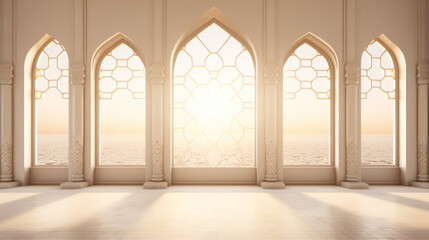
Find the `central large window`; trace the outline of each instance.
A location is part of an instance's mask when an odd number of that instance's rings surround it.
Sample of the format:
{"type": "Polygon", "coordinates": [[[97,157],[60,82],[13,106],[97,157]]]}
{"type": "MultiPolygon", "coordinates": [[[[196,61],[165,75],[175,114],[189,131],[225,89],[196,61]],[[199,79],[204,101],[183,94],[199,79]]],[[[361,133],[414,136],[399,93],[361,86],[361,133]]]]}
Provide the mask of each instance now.
{"type": "Polygon", "coordinates": [[[173,97],[174,104],[173,108],[174,148],[174,166],[179,167],[250,167],[255,166],[255,70],[252,56],[248,48],[217,23],[212,23],[191,39],[181,48],[176,57],[174,68],[173,97]]]}

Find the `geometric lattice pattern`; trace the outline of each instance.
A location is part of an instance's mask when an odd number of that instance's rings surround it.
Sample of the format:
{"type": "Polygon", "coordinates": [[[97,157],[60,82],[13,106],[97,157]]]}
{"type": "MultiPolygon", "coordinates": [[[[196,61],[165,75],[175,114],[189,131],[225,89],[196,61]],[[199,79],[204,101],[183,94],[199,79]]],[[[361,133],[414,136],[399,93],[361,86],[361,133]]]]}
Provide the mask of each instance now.
{"type": "Polygon", "coordinates": [[[395,79],[395,67],[392,56],[382,44],[376,40],[373,40],[367,47],[364,51],[362,56],[361,63],[361,99],[366,99],[369,92],[375,89],[378,89],[384,93],[387,99],[395,99],[396,86],[395,79]]]}
{"type": "Polygon", "coordinates": [[[332,122],[330,114],[332,108],[331,99],[332,84],[331,77],[331,70],[326,57],[310,44],[305,42],[298,46],[287,59],[283,67],[283,165],[300,165],[304,166],[315,165],[329,165],[330,161],[330,146],[331,132],[329,127],[332,122]],[[312,151],[308,151],[308,146],[311,146],[312,151]]]}
{"type": "Polygon", "coordinates": [[[297,94],[301,91],[307,89],[313,91],[316,95],[316,99],[330,99],[331,92],[330,71],[328,63],[325,57],[321,55],[318,51],[308,44],[304,43],[293,52],[286,62],[283,69],[283,99],[295,99],[297,94]]]}
{"type": "Polygon", "coordinates": [[[38,58],[35,70],[35,99],[41,99],[46,92],[51,89],[55,89],[59,91],[62,95],[63,99],[69,99],[69,64],[68,55],[64,47],[56,40],[52,39],[50,43],[43,49],[38,58]]]}
{"type": "Polygon", "coordinates": [[[202,31],[192,39],[180,50],[175,61],[174,72],[174,166],[199,167],[234,167],[255,166],[255,70],[252,57],[246,47],[217,24],[213,23],[202,31]]]}
{"type": "Polygon", "coordinates": [[[139,56],[126,44],[122,43],[105,56],[100,66],[99,75],[99,99],[112,99],[113,94],[118,90],[125,89],[131,93],[134,99],[145,99],[145,68],[139,56]]]}

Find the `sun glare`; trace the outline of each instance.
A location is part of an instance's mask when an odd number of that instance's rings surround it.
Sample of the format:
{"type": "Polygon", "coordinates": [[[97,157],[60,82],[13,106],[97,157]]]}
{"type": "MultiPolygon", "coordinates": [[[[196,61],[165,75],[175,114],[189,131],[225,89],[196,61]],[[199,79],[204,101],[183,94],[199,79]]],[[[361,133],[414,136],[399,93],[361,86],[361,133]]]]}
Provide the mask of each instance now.
{"type": "Polygon", "coordinates": [[[248,49],[217,24],[213,23],[188,42],[179,52],[176,59],[174,69],[174,166],[233,167],[246,167],[255,165],[254,154],[255,148],[255,72],[253,60],[248,49]]]}

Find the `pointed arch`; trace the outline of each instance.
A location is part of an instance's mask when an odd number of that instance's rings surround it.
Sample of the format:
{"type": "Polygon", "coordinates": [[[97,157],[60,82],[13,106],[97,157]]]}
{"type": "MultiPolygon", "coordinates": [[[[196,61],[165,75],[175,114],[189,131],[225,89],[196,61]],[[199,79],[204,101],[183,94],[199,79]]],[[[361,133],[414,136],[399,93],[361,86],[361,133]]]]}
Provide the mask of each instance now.
{"type": "Polygon", "coordinates": [[[254,64],[256,67],[257,59],[256,52],[251,40],[228,16],[216,7],[212,7],[202,14],[188,29],[188,30],[183,32],[176,42],[171,55],[170,62],[171,69],[174,69],[174,63],[177,56],[180,50],[185,44],[199,33],[204,29],[213,23],[217,24],[237,40],[248,49],[253,59],[254,64]]]}
{"type": "Polygon", "coordinates": [[[45,34],[30,50],[25,59],[25,81],[24,85],[29,84],[30,93],[29,105],[31,109],[31,141],[32,165],[68,165],[68,157],[69,147],[68,143],[69,123],[69,74],[69,59],[67,51],[61,43],[48,34],[45,34]]]}
{"type": "MultiPolygon", "coordinates": [[[[172,56],[173,125],[173,165],[181,167],[250,167],[255,166],[256,137],[256,62],[252,48],[243,38],[229,28],[217,18],[210,18],[201,25],[195,28],[179,41],[172,56]]],[[[217,9],[213,8],[208,12],[212,14],[218,13],[217,9]]]]}
{"type": "Polygon", "coordinates": [[[92,82],[95,105],[95,123],[96,165],[139,165],[145,165],[146,145],[146,128],[147,90],[147,82],[145,62],[140,52],[133,41],[122,33],[116,33],[98,47],[94,53],[92,60],[92,82]],[[129,150],[125,150],[128,146],[129,150]]]}
{"type": "Polygon", "coordinates": [[[363,165],[398,165],[400,159],[399,150],[399,133],[405,126],[400,115],[400,106],[405,104],[405,97],[398,93],[406,93],[400,89],[406,88],[405,74],[406,68],[404,54],[386,35],[382,34],[375,38],[362,50],[361,61],[361,105],[360,109],[361,135],[361,160],[363,165]],[[378,151],[380,156],[375,159],[369,154],[374,151],[378,151]],[[391,148],[391,152],[386,150],[391,148]]]}
{"type": "Polygon", "coordinates": [[[136,46],[135,42],[128,37],[124,34],[120,32],[118,32],[99,45],[95,51],[94,52],[91,63],[92,69],[92,73],[96,72],[94,70],[99,68],[99,65],[104,57],[115,48],[121,44],[123,43],[125,44],[133,50],[139,57],[142,61],[145,67],[146,63],[143,55],[140,51],[136,46]]]}
{"type": "Polygon", "coordinates": [[[325,57],[332,68],[333,70],[338,69],[338,59],[337,55],[332,47],[325,41],[316,35],[311,32],[308,32],[295,41],[290,49],[283,59],[282,65],[283,67],[286,62],[286,61],[296,49],[305,43],[309,44],[312,47],[318,51],[321,55],[325,56],[325,57]]]}
{"type": "Polygon", "coordinates": [[[337,100],[338,84],[338,59],[336,54],[332,47],[320,38],[310,32],[296,40],[284,58],[282,66],[283,68],[283,80],[281,84],[282,88],[283,110],[283,161],[285,165],[300,165],[304,166],[315,165],[334,165],[335,149],[337,145],[335,141],[335,109],[337,100]],[[306,152],[299,149],[306,145],[305,141],[309,144],[314,144],[318,146],[318,156],[316,157],[306,152]],[[317,139],[315,134],[321,135],[317,139]],[[319,119],[315,123],[314,119],[319,119]]]}

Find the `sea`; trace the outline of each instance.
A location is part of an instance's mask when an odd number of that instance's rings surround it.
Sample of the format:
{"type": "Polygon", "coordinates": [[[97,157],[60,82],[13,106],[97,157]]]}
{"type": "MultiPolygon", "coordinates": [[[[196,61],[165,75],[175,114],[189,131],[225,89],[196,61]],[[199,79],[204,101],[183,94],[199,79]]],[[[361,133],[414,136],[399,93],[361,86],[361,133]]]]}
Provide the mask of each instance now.
{"type": "MultiPolygon", "coordinates": [[[[283,142],[283,157],[285,165],[324,165],[329,164],[329,137],[325,134],[285,134],[283,142]]],[[[145,134],[102,134],[100,140],[101,165],[145,165],[145,134]]],[[[388,165],[393,163],[393,136],[390,134],[362,134],[362,149],[361,156],[363,165],[388,165]]],[[[37,138],[37,165],[68,165],[68,135],[58,134],[39,134],[37,138]]]]}

